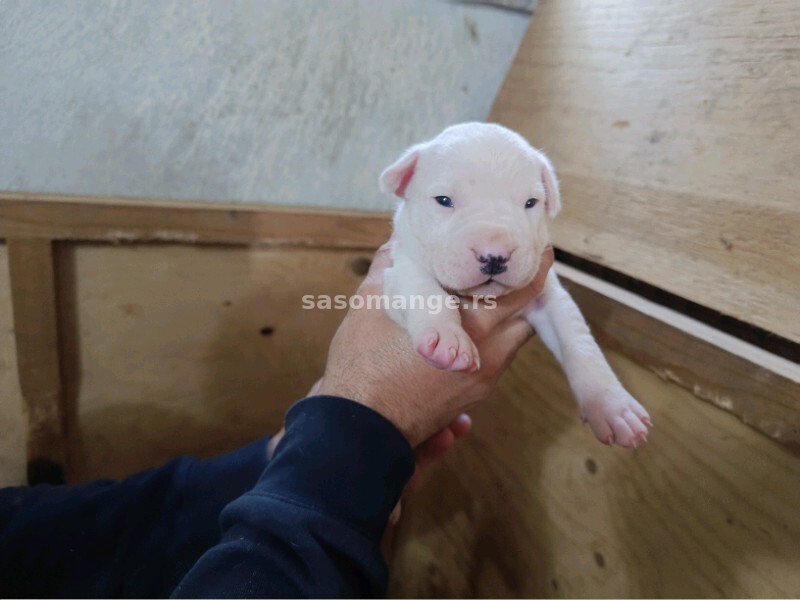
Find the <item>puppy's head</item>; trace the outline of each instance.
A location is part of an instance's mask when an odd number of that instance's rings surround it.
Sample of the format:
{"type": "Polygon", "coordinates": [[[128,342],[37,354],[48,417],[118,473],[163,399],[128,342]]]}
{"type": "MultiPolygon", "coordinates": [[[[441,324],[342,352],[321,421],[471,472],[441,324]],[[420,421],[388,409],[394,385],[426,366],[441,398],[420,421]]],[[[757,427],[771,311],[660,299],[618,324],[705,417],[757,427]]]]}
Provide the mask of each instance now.
{"type": "Polygon", "coordinates": [[[413,259],[423,264],[446,290],[463,295],[499,295],[528,284],[537,273],[542,252],[550,242],[548,223],[560,210],[560,197],[556,178],[549,160],[517,134],[499,125],[480,123],[467,123],[450,127],[432,140],[413,146],[380,175],[380,189],[403,200],[395,217],[395,234],[399,248],[413,259]]]}

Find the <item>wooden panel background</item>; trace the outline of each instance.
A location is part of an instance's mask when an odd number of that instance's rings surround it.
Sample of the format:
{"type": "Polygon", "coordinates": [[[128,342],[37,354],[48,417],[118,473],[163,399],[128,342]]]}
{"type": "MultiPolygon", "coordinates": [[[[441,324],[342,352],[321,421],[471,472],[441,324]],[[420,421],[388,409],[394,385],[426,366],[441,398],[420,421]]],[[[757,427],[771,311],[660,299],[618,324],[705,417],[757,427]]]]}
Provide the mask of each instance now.
{"type": "Polygon", "coordinates": [[[645,403],[655,423],[648,443],[634,452],[602,446],[581,423],[561,370],[543,346],[535,339],[519,353],[492,402],[473,411],[474,431],[433,469],[421,491],[407,502],[394,542],[390,592],[393,597],[566,597],[796,597],[800,592],[800,560],[797,553],[800,529],[800,452],[764,437],[735,418],[616,353],[606,351],[612,365],[631,392],[645,403]]]}
{"type": "Polygon", "coordinates": [[[23,412],[23,403],[18,381],[15,348],[13,316],[9,280],[7,253],[6,244],[0,244],[0,487],[10,485],[21,485],[25,483],[26,463],[26,446],[25,439],[26,423],[23,412]]]}
{"type": "Polygon", "coordinates": [[[280,429],[284,411],[305,393],[323,372],[329,341],[343,316],[343,311],[302,310],[303,294],[350,294],[356,289],[371,252],[329,250],[153,245],[114,246],[85,244],[60,249],[58,261],[65,307],[62,328],[69,373],[80,375],[67,381],[67,404],[73,407],[71,436],[72,481],[104,476],[119,477],[187,452],[210,456],[280,429]]]}
{"type": "MultiPolygon", "coordinates": [[[[634,453],[600,445],[580,422],[561,370],[536,340],[521,351],[493,401],[475,412],[475,432],[430,473],[428,485],[406,503],[404,517],[389,539],[392,570],[391,595],[405,597],[797,596],[800,592],[796,542],[800,537],[800,394],[798,365],[752,350],[734,355],[722,345],[694,339],[691,323],[683,330],[647,312],[643,303],[626,304],[588,277],[577,280],[569,284],[620,377],[651,411],[655,425],[648,444],[634,453]]],[[[355,289],[377,244],[386,237],[388,220],[375,217],[316,215],[309,221],[271,209],[232,219],[228,209],[151,205],[148,210],[76,199],[72,208],[95,217],[88,227],[67,210],[55,213],[64,219],[46,219],[51,200],[33,203],[0,197],[0,235],[17,232],[33,240],[61,239],[54,250],[59,310],[59,333],[72,481],[123,476],[183,453],[212,454],[232,448],[278,428],[283,411],[320,376],[330,338],[343,315],[340,311],[302,311],[302,294],[348,294],[355,289]],[[183,237],[194,228],[199,239],[183,237]],[[220,235],[228,245],[213,242],[220,235]]],[[[2,415],[20,412],[15,378],[0,368],[0,392],[11,390],[12,405],[0,401],[2,415]]],[[[0,324],[10,323],[8,293],[0,289],[0,324]]],[[[0,358],[13,357],[13,336],[1,339],[0,358]]],[[[17,430],[18,452],[25,446],[17,430]]]]}
{"type": "Polygon", "coordinates": [[[555,225],[554,237],[558,247],[799,343],[798,301],[800,294],[800,161],[798,91],[800,84],[800,4],[794,0],[754,3],[744,0],[707,2],[642,0],[634,3],[615,0],[542,0],[492,111],[492,119],[517,130],[550,155],[562,181],[565,208],[555,225]]]}

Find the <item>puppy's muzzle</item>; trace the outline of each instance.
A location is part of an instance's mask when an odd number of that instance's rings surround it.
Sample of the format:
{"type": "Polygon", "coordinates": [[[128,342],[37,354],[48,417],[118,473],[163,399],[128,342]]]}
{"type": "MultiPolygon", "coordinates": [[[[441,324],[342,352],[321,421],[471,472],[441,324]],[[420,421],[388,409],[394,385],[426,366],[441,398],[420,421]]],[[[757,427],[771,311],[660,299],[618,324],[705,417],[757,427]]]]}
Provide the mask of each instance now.
{"type": "Polygon", "coordinates": [[[481,264],[480,271],[484,274],[492,276],[505,272],[508,268],[506,265],[510,257],[506,256],[497,256],[490,254],[487,255],[479,255],[478,260],[481,264]]]}

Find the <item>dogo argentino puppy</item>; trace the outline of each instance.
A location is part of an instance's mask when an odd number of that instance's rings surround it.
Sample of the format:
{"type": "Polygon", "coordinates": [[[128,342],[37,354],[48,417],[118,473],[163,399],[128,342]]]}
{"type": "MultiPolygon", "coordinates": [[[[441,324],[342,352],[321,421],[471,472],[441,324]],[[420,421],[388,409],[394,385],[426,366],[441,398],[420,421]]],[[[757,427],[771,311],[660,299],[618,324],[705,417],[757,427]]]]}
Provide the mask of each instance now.
{"type": "MultiPolygon", "coordinates": [[[[380,190],[402,199],[395,214],[392,252],[393,266],[385,272],[385,290],[390,297],[405,296],[440,297],[443,303],[452,294],[463,298],[498,296],[531,283],[538,270],[542,253],[551,242],[548,222],[560,211],[561,203],[556,175],[548,158],[516,133],[496,124],[466,123],[449,127],[434,139],[412,146],[379,176],[380,190]]],[[[575,302],[560,283],[554,269],[549,271],[543,292],[523,311],[526,318],[561,364],[578,403],[581,415],[602,443],[633,447],[646,440],[650,418],[646,410],[625,390],[603,356],[575,302]]],[[[419,354],[435,367],[457,371],[474,371],[481,365],[477,349],[461,325],[459,310],[450,307],[438,312],[389,307],[389,316],[408,331],[419,354]]]]}

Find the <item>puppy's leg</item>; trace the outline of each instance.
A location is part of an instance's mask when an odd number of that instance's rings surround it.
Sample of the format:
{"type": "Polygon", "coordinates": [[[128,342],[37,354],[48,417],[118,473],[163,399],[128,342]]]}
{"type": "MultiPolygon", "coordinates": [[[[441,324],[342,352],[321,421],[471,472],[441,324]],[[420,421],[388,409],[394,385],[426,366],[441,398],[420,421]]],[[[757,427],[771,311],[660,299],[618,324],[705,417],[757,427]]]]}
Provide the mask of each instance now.
{"type": "Polygon", "coordinates": [[[391,268],[385,271],[384,288],[390,298],[389,316],[408,331],[419,354],[430,364],[441,369],[472,372],[478,369],[480,364],[477,348],[462,327],[459,309],[447,306],[448,295],[434,279],[412,261],[398,257],[391,268]]]}
{"type": "Polygon", "coordinates": [[[589,328],[571,296],[561,285],[555,273],[552,269],[548,275],[544,291],[526,311],[526,316],[545,344],[561,363],[573,392],[578,402],[582,418],[588,423],[599,440],[607,444],[615,443],[627,447],[634,447],[639,443],[646,441],[650,418],[647,412],[623,387],[611,369],[590,332],[589,328]]]}

